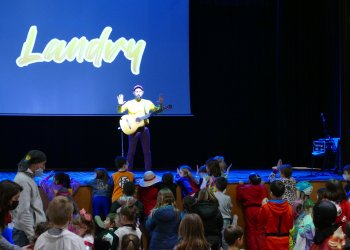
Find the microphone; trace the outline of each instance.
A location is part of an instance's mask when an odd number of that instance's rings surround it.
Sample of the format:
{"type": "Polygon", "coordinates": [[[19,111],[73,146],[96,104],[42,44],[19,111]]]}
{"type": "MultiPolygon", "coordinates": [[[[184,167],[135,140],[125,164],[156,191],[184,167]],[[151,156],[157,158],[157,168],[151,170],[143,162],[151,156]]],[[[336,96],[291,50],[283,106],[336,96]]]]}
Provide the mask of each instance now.
{"type": "Polygon", "coordinates": [[[326,121],[323,113],[321,113],[322,122],[325,123],[325,121],[326,121]]]}

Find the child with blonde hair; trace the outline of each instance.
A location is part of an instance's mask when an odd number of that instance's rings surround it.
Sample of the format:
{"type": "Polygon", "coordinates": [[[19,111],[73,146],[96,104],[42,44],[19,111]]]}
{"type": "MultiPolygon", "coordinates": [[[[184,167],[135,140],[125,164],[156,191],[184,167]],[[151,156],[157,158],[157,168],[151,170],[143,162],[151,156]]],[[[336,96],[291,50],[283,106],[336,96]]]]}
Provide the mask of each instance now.
{"type": "Polygon", "coordinates": [[[176,207],[175,199],[170,189],[165,189],[159,190],[157,198],[157,203],[146,222],[146,230],[150,233],[151,237],[150,244],[150,249],[173,249],[176,244],[178,239],[177,234],[179,225],[182,217],[182,213],[176,207]]]}
{"type": "Polygon", "coordinates": [[[86,250],[86,247],[82,238],[68,230],[68,226],[71,220],[73,213],[73,206],[67,197],[61,196],[56,196],[49,204],[48,208],[46,212],[48,219],[51,224],[50,229],[39,236],[35,243],[34,250],[58,249],[69,249],[86,250]]]}

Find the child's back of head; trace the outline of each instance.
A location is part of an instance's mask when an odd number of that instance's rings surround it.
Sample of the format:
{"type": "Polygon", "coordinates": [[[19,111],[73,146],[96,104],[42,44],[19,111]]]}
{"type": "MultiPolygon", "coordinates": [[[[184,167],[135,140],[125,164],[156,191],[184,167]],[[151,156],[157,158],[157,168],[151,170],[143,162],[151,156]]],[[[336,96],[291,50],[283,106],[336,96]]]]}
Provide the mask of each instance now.
{"type": "Polygon", "coordinates": [[[220,168],[219,161],[213,158],[211,158],[206,161],[207,171],[208,169],[208,175],[211,176],[216,177],[220,177],[222,173],[220,168]]]}
{"type": "Polygon", "coordinates": [[[121,156],[117,156],[115,159],[115,167],[119,170],[123,169],[125,165],[127,165],[128,162],[126,157],[121,156]]]}
{"type": "Polygon", "coordinates": [[[225,172],[227,168],[227,165],[225,161],[224,156],[216,156],[213,158],[219,162],[219,165],[222,172],[225,172]]]}
{"type": "Polygon", "coordinates": [[[277,180],[273,181],[270,185],[270,190],[272,193],[276,198],[281,198],[283,195],[285,191],[285,186],[283,182],[279,180],[277,180]]]}
{"type": "Polygon", "coordinates": [[[63,172],[59,172],[54,175],[54,183],[57,185],[61,185],[66,188],[69,189],[71,188],[70,183],[70,176],[67,174],[63,172]]]}
{"type": "Polygon", "coordinates": [[[261,178],[259,174],[258,176],[258,174],[254,172],[249,175],[249,180],[252,185],[257,185],[261,184],[261,178]]]}
{"type": "Polygon", "coordinates": [[[136,191],[136,188],[134,183],[132,182],[125,182],[123,188],[123,194],[127,196],[134,196],[136,191]]]}
{"type": "Polygon", "coordinates": [[[221,192],[222,192],[226,189],[228,184],[227,179],[223,177],[220,177],[216,179],[216,183],[215,184],[217,189],[221,192]]]}
{"type": "Polygon", "coordinates": [[[236,225],[229,225],[224,231],[224,238],[226,242],[229,246],[233,246],[240,247],[243,243],[243,236],[244,232],[242,228],[240,226],[236,225]]]}
{"type": "Polygon", "coordinates": [[[97,168],[94,170],[96,174],[96,179],[103,180],[104,183],[108,183],[108,182],[110,178],[109,174],[108,173],[107,169],[103,168],[97,168]]]}
{"type": "Polygon", "coordinates": [[[126,250],[137,250],[141,249],[141,242],[137,235],[132,234],[128,234],[123,236],[121,245],[121,249],[126,250]]]}
{"type": "Polygon", "coordinates": [[[282,177],[283,175],[283,177],[288,179],[292,177],[292,166],[288,164],[283,164],[285,165],[280,166],[279,170],[281,174],[282,177]]]}
{"type": "Polygon", "coordinates": [[[67,225],[70,220],[73,213],[73,206],[72,202],[69,201],[67,197],[61,196],[56,196],[49,204],[47,209],[46,214],[49,220],[53,225],[54,226],[59,226],[59,227],[67,225]]]}

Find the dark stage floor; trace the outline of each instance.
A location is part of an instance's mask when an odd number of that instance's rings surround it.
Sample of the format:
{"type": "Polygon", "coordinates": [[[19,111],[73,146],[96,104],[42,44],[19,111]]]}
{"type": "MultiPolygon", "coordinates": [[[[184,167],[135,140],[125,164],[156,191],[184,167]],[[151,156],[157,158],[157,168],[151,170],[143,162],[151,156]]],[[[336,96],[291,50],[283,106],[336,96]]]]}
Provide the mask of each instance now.
{"type": "MultiPolygon", "coordinates": [[[[324,181],[332,178],[342,180],[342,176],[334,173],[332,171],[304,170],[293,170],[293,177],[298,181],[304,180],[311,181],[324,181]]],[[[256,171],[262,178],[266,182],[271,171],[270,169],[263,170],[249,169],[232,169],[229,174],[228,179],[229,183],[237,183],[241,181],[247,182],[248,176],[250,173],[256,171]]],[[[90,179],[94,177],[94,171],[64,171],[72,177],[82,183],[90,179]]],[[[0,172],[0,180],[8,179],[12,180],[17,172],[0,172]]],[[[161,176],[166,172],[170,172],[176,175],[176,170],[154,170],[155,174],[161,176]]],[[[134,171],[136,181],[142,178],[144,172],[140,171],[134,171]]],[[[40,179],[45,177],[51,170],[46,171],[43,177],[37,177],[34,179],[38,182],[40,179]]],[[[110,175],[114,173],[113,171],[109,171],[110,175]]]]}

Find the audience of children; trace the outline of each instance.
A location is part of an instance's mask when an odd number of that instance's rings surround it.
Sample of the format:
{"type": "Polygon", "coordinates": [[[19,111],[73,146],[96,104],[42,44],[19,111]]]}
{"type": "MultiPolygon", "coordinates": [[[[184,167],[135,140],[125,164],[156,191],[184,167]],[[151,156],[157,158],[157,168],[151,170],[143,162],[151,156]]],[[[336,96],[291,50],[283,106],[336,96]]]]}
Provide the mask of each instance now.
{"type": "Polygon", "coordinates": [[[199,188],[194,177],[192,176],[191,169],[188,165],[181,165],[177,170],[177,174],[175,180],[176,184],[180,186],[182,195],[183,198],[187,196],[194,196],[197,192],[199,188]]]}
{"type": "Polygon", "coordinates": [[[146,228],[150,235],[150,243],[149,245],[150,249],[173,249],[177,242],[178,238],[178,228],[183,215],[176,207],[175,197],[174,197],[172,192],[168,189],[161,189],[158,193],[157,198],[157,202],[156,206],[152,209],[150,214],[146,222],[146,228]]]}
{"type": "Polygon", "coordinates": [[[92,187],[93,194],[92,201],[93,209],[92,213],[94,217],[97,216],[102,216],[103,219],[105,219],[110,210],[111,204],[111,196],[113,188],[113,181],[111,177],[109,175],[107,169],[103,168],[97,168],[95,169],[94,170],[95,174],[94,178],[86,182],[87,185],[92,187]]]}
{"type": "Polygon", "coordinates": [[[141,240],[142,233],[136,224],[136,207],[134,206],[126,206],[122,207],[118,216],[119,223],[116,223],[120,225],[116,231],[114,232],[116,236],[116,240],[118,245],[118,250],[123,250],[125,249],[121,247],[123,237],[126,235],[130,234],[134,234],[135,235],[141,240]]]}
{"type": "Polygon", "coordinates": [[[192,207],[191,212],[198,214],[201,218],[203,222],[205,231],[205,236],[207,240],[211,245],[212,250],[220,249],[222,242],[222,237],[221,233],[223,226],[223,218],[219,209],[219,204],[213,192],[208,188],[204,188],[199,191],[197,201],[192,207]]]}
{"type": "Polygon", "coordinates": [[[174,249],[177,250],[199,249],[204,250],[210,250],[210,243],[206,240],[204,232],[204,228],[202,220],[198,215],[193,213],[189,213],[184,216],[180,223],[178,233],[179,241],[174,249]]]}
{"type": "Polygon", "coordinates": [[[76,234],[83,238],[86,249],[90,250],[94,249],[95,226],[95,224],[91,214],[86,212],[84,208],[79,211],[79,215],[74,218],[73,222],[74,230],[76,234]]]}
{"type": "Polygon", "coordinates": [[[126,182],[134,182],[134,175],[133,173],[128,171],[128,166],[129,164],[126,157],[118,156],[115,159],[115,167],[119,170],[113,174],[112,177],[114,185],[112,196],[112,207],[114,202],[118,202],[116,201],[121,197],[123,192],[122,191],[123,187],[126,182]]]}
{"type": "Polygon", "coordinates": [[[49,204],[46,213],[49,221],[51,224],[51,228],[47,231],[40,235],[36,241],[34,248],[36,250],[59,249],[66,249],[87,250],[83,239],[76,234],[68,230],[68,225],[72,217],[73,213],[73,206],[67,197],[61,196],[56,196],[49,204]]]}
{"type": "Polygon", "coordinates": [[[223,239],[223,233],[224,229],[230,225],[232,220],[231,211],[233,206],[232,204],[231,197],[225,194],[224,193],[227,187],[227,179],[223,177],[219,177],[216,181],[216,191],[214,194],[219,204],[219,209],[223,218],[222,239],[222,245],[224,250],[228,250],[228,246],[223,239]]]}
{"type": "Polygon", "coordinates": [[[285,192],[283,196],[283,199],[287,200],[291,206],[294,202],[296,198],[296,191],[295,184],[296,186],[296,181],[292,175],[292,166],[288,164],[286,164],[279,166],[279,164],[276,164],[280,167],[276,168],[273,168],[273,172],[271,173],[269,177],[269,181],[270,183],[277,179],[276,175],[278,171],[280,175],[279,181],[280,179],[284,184],[285,188],[285,192]]]}
{"type": "Polygon", "coordinates": [[[249,184],[245,184],[241,181],[237,186],[237,200],[242,204],[243,208],[244,217],[245,223],[245,236],[246,240],[247,248],[253,250],[259,250],[258,242],[258,238],[259,232],[257,226],[258,217],[261,205],[263,200],[268,198],[268,193],[267,189],[264,184],[261,184],[261,178],[259,174],[254,172],[249,175],[249,184]]]}
{"type": "Polygon", "coordinates": [[[260,233],[258,241],[259,249],[263,249],[280,250],[289,249],[289,232],[292,228],[294,223],[292,207],[287,201],[282,198],[285,191],[285,186],[283,182],[279,180],[274,180],[270,185],[270,193],[271,199],[263,204],[258,214],[257,227],[260,233]]]}
{"type": "MultiPolygon", "coordinates": [[[[47,210],[48,223],[41,215],[40,209],[32,214],[33,235],[25,233],[26,227],[18,228],[18,208],[24,205],[28,206],[33,201],[21,203],[21,186],[15,183],[20,189],[14,196],[10,191],[10,204],[7,209],[3,200],[8,198],[0,196],[0,233],[5,229],[10,208],[14,210],[14,239],[21,243],[23,248],[13,245],[0,236],[0,249],[60,249],[61,245],[68,249],[93,249],[96,241],[96,249],[142,249],[141,237],[146,237],[149,244],[148,249],[239,249],[245,242],[247,249],[289,249],[289,239],[295,240],[291,249],[344,249],[345,243],[344,233],[349,224],[350,214],[350,204],[347,199],[347,194],[341,182],[332,179],[326,182],[325,188],[319,188],[316,206],[310,198],[313,188],[311,183],[306,181],[294,182],[291,165],[283,165],[280,161],[277,169],[280,174],[280,180],[276,180],[276,171],[270,175],[270,200],[268,200],[268,191],[257,172],[249,175],[249,184],[245,185],[241,181],[237,186],[237,201],[241,202],[244,208],[245,232],[243,238],[243,229],[237,225],[230,225],[232,220],[231,212],[232,208],[231,196],[224,194],[228,183],[223,173],[227,166],[222,157],[215,157],[207,160],[205,168],[197,172],[204,179],[200,190],[189,166],[182,166],[178,169],[175,183],[173,173],[164,173],[162,180],[151,171],[145,172],[137,193],[141,200],[137,199],[133,173],[128,172],[128,163],[125,157],[117,157],[114,162],[118,170],[110,179],[106,169],[100,168],[95,169],[96,177],[86,183],[93,188],[93,214],[100,218],[96,221],[103,231],[95,237],[95,222],[92,215],[82,209],[77,216],[73,217],[73,200],[71,196],[81,184],[71,180],[66,173],[56,173],[51,183],[52,173],[40,181],[41,186],[51,201],[47,210]],[[176,183],[181,187],[185,216],[176,206],[176,183]],[[143,223],[143,205],[146,213],[145,233],[139,229],[139,222],[143,223]],[[289,232],[294,227],[294,237],[289,238],[289,232]],[[294,215],[291,204],[296,207],[294,215]],[[70,221],[74,227],[69,231],[70,221]],[[110,194],[114,183],[113,195],[110,194]],[[23,245],[27,241],[27,246],[23,245]]],[[[36,171],[39,175],[45,167],[46,157],[41,151],[34,150],[29,152],[19,164],[17,181],[23,183],[25,192],[29,182],[23,175],[33,178],[36,171]]],[[[343,176],[348,185],[350,181],[348,168],[344,168],[343,176]]],[[[31,196],[37,192],[31,187],[31,196]]],[[[38,206],[38,192],[35,199],[38,206]]]]}

